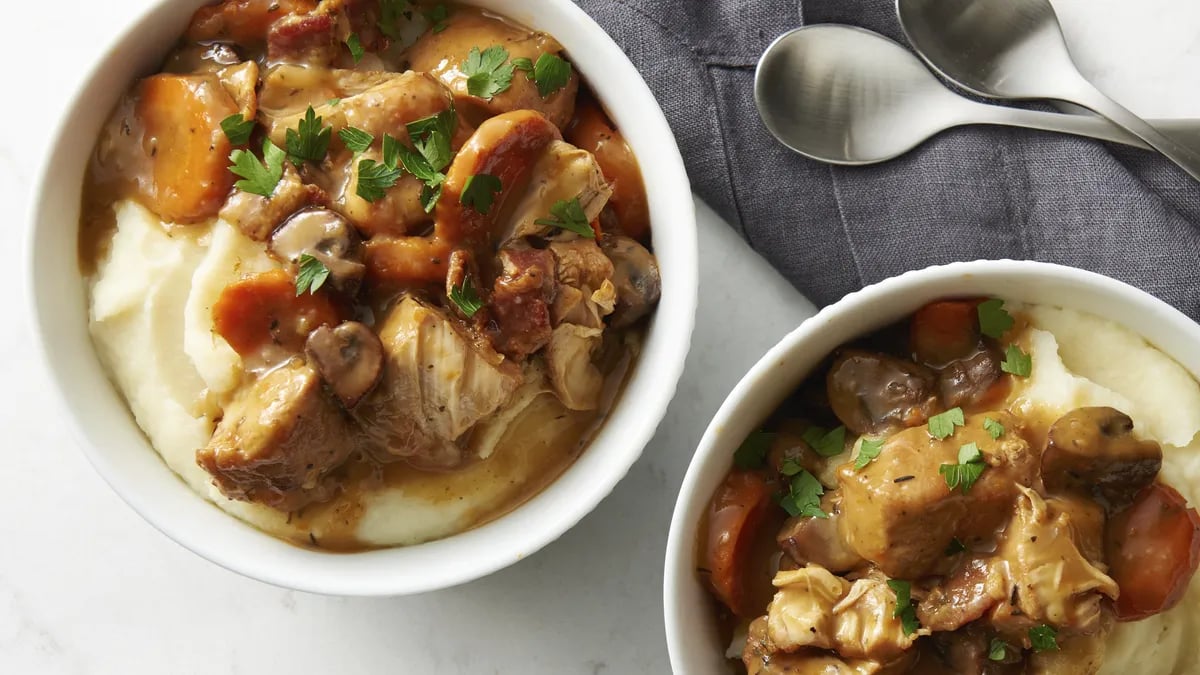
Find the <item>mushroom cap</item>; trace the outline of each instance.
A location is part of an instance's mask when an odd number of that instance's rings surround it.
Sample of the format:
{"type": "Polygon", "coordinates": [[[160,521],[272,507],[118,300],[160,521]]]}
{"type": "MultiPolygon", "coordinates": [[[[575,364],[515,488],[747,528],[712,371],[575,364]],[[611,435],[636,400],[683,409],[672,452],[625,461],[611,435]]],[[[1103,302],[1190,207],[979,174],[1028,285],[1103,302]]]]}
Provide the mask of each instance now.
{"type": "Polygon", "coordinates": [[[380,379],[383,361],[383,348],[379,338],[371,329],[359,322],[347,321],[332,328],[327,325],[321,326],[310,333],[304,349],[309,360],[346,409],[352,409],[376,384],[380,379]]]}
{"type": "Polygon", "coordinates": [[[309,208],[296,212],[271,235],[269,247],[274,255],[292,265],[299,265],[302,255],[308,255],[320,261],[329,271],[334,287],[349,294],[356,292],[365,272],[361,257],[359,237],[347,220],[334,211],[323,208],[309,208]]]}

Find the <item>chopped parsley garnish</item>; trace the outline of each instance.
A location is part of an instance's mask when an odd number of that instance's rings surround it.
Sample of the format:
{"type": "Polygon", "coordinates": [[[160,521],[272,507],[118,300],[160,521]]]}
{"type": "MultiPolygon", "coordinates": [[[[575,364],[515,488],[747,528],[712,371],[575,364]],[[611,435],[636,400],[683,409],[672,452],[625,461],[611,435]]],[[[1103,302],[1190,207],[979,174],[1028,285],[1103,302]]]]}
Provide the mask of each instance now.
{"type": "Polygon", "coordinates": [[[999,439],[1005,432],[1005,427],[999,422],[989,417],[985,417],[983,424],[983,428],[990,436],[994,440],[999,439]]]}
{"type": "Polygon", "coordinates": [[[448,26],[447,20],[450,14],[449,8],[443,3],[439,3],[430,9],[423,10],[423,15],[431,23],[431,29],[433,33],[439,33],[445,30],[448,26]]]}
{"type": "Polygon", "coordinates": [[[880,455],[884,442],[882,439],[869,439],[863,438],[860,445],[859,452],[855,461],[854,466],[856,470],[862,470],[880,455]]]}
{"type": "Polygon", "coordinates": [[[297,297],[307,292],[314,294],[326,281],[330,275],[330,271],[319,259],[307,254],[302,254],[299,259],[299,270],[295,281],[297,297]]]}
{"type": "Polygon", "coordinates": [[[966,551],[966,548],[962,541],[957,538],[953,538],[944,552],[946,556],[952,556],[962,552],[966,551]]]}
{"type": "Polygon", "coordinates": [[[893,611],[893,618],[901,619],[902,627],[906,637],[916,633],[920,626],[919,622],[915,614],[915,608],[911,601],[911,586],[910,582],[892,579],[888,579],[887,585],[896,594],[896,606],[893,611]]]}
{"type": "Polygon", "coordinates": [[[755,469],[760,468],[764,465],[768,451],[774,435],[763,431],[755,431],[748,436],[734,453],[734,466],[743,469],[755,469]]]}
{"type": "Polygon", "coordinates": [[[967,494],[979,478],[986,467],[983,457],[976,443],[968,443],[960,447],[957,464],[942,464],[939,468],[939,472],[943,477],[950,491],[960,487],[963,494],[967,494]]]}
{"type": "Polygon", "coordinates": [[[263,157],[261,161],[250,151],[239,149],[233,151],[230,156],[231,165],[230,171],[243,179],[236,182],[236,187],[246,192],[270,198],[283,175],[283,163],[286,158],[284,151],[273,144],[269,138],[264,140],[263,157]]]}
{"type": "Polygon", "coordinates": [[[286,148],[289,157],[294,164],[299,165],[306,161],[317,163],[321,162],[326,156],[332,136],[332,127],[324,126],[322,117],[317,117],[311,104],[298,125],[298,129],[287,129],[286,134],[286,148]]]}
{"type": "Polygon", "coordinates": [[[551,208],[552,219],[535,219],[535,224],[568,230],[585,237],[594,238],[596,233],[589,223],[578,197],[571,200],[559,200],[551,208]]]}
{"type": "Polygon", "coordinates": [[[792,458],[786,458],[781,462],[780,473],[783,475],[789,477],[795,476],[804,470],[801,464],[796,460],[792,458]]]}
{"type": "Polygon", "coordinates": [[[340,98],[332,98],[327,101],[328,105],[332,107],[332,106],[336,106],[340,104],[341,100],[340,98]]]}
{"type": "Polygon", "coordinates": [[[1058,650],[1057,633],[1054,628],[1045,624],[1043,624],[1029,629],[1028,633],[1032,647],[1036,652],[1058,650]]]}
{"type": "Polygon", "coordinates": [[[502,189],[502,183],[498,177],[484,173],[480,173],[468,177],[465,183],[460,196],[460,203],[465,206],[469,206],[481,215],[487,215],[491,209],[496,196],[502,189]]]}
{"type": "Polygon", "coordinates": [[[845,427],[841,426],[829,431],[817,426],[812,426],[803,433],[802,438],[817,454],[823,457],[831,457],[842,453],[845,449],[845,427]]]}
{"type": "Polygon", "coordinates": [[[988,657],[990,660],[999,662],[1005,660],[1009,647],[1006,642],[1005,642],[999,638],[992,638],[989,648],[988,657]]]}
{"type": "Polygon", "coordinates": [[[931,436],[939,440],[943,440],[953,435],[956,427],[965,425],[965,419],[964,414],[961,408],[956,407],[941,413],[930,417],[928,423],[928,430],[931,436]]]}
{"type": "Polygon", "coordinates": [[[563,88],[569,83],[572,72],[571,64],[557,55],[543,52],[535,63],[528,58],[522,57],[512,59],[512,64],[515,69],[526,73],[529,78],[533,80],[537,87],[540,96],[544,99],[563,88]]]}
{"type": "Polygon", "coordinates": [[[1018,346],[1014,344],[1010,344],[1006,350],[1006,358],[1001,364],[1001,369],[1005,372],[1022,377],[1029,377],[1032,372],[1032,360],[1031,356],[1027,354],[1018,346]]]}
{"type": "Polygon", "coordinates": [[[451,138],[458,119],[452,107],[440,113],[416,120],[405,125],[416,151],[403,146],[396,145],[396,150],[402,163],[406,169],[425,184],[420,197],[424,208],[427,213],[431,212],[440,198],[446,176],[442,171],[452,161],[451,138]]]}
{"type": "Polygon", "coordinates": [[[820,508],[820,499],[824,492],[824,488],[812,474],[802,468],[793,478],[790,484],[788,493],[779,496],[779,505],[792,517],[800,516],[820,518],[829,518],[827,514],[820,508]]]}
{"type": "Polygon", "coordinates": [[[997,339],[1001,338],[1014,324],[1014,319],[1003,307],[1003,301],[999,299],[989,299],[977,305],[977,312],[981,331],[984,335],[997,339]]]}
{"type": "Polygon", "coordinates": [[[369,148],[374,141],[374,136],[368,132],[352,127],[347,127],[340,130],[338,134],[346,148],[357,154],[364,152],[369,148]]]}
{"type": "Polygon", "coordinates": [[[234,146],[238,146],[247,144],[255,127],[255,120],[251,119],[249,120],[245,119],[241,113],[235,113],[221,121],[220,125],[225,135],[234,146]]]}
{"type": "Polygon", "coordinates": [[[481,52],[478,47],[473,47],[462,65],[462,72],[468,76],[467,89],[470,95],[489,100],[510,88],[515,66],[508,62],[509,54],[505,48],[499,45],[494,45],[481,52]]]}
{"type": "Polygon", "coordinates": [[[359,63],[365,54],[365,50],[363,46],[360,38],[357,33],[352,33],[345,42],[346,45],[349,50],[355,64],[359,63]]]}
{"type": "Polygon", "coordinates": [[[386,194],[386,190],[394,186],[403,173],[395,164],[381,163],[371,159],[361,159],[358,165],[358,176],[356,194],[368,202],[373,202],[383,198],[386,194]]]}
{"type": "Polygon", "coordinates": [[[469,276],[464,279],[462,284],[451,288],[449,292],[449,298],[468,318],[472,318],[482,308],[483,303],[475,289],[471,279],[469,276]]]}
{"type": "Polygon", "coordinates": [[[399,28],[400,19],[411,19],[412,15],[409,0],[380,0],[380,18],[377,25],[381,32],[391,40],[398,41],[402,38],[399,28]]]}

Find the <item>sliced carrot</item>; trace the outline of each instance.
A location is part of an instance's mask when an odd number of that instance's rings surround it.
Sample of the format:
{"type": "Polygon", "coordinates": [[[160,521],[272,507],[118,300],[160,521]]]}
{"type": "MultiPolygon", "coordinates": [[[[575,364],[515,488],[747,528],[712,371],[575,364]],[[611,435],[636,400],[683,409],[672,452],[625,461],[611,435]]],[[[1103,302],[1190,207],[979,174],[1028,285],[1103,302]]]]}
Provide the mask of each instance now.
{"type": "Polygon", "coordinates": [[[978,348],[980,337],[977,314],[977,302],[968,300],[935,301],[917,310],[912,317],[910,328],[910,346],[915,359],[922,364],[938,367],[973,354],[978,348]]]}
{"type": "Polygon", "coordinates": [[[296,294],[295,282],[289,274],[279,269],[247,277],[229,285],[224,289],[213,307],[213,319],[216,330],[236,352],[244,357],[258,353],[269,345],[276,345],[286,350],[298,353],[302,351],[308,334],[321,325],[337,325],[340,314],[331,300],[323,292],[296,294]]]}
{"type": "Polygon", "coordinates": [[[729,473],[714,495],[710,504],[704,562],[705,570],[712,591],[733,613],[742,616],[749,616],[756,610],[748,604],[750,557],[755,541],[771,507],[771,486],[764,471],[735,470],[729,473]]]}
{"type": "Polygon", "coordinates": [[[1115,605],[1118,621],[1135,621],[1169,610],[1180,601],[1200,563],[1200,517],[1195,508],[1188,508],[1186,501],[1175,489],[1158,482],[1143,489],[1132,505],[1109,522],[1107,539],[1110,573],[1121,590],[1115,605]]]}
{"type": "Polygon", "coordinates": [[[599,105],[590,99],[579,101],[574,119],[566,134],[570,143],[593,154],[605,177],[613,187],[613,194],[610,201],[622,233],[643,242],[647,240],[650,228],[648,202],[639,165],[630,147],[620,132],[615,129],[599,105]]]}
{"type": "Polygon", "coordinates": [[[231,146],[220,125],[222,120],[238,111],[238,107],[215,76],[207,75],[188,76],[161,74],[143,80],[135,112],[145,130],[144,149],[152,164],[153,181],[145,183],[148,194],[143,194],[149,208],[168,221],[178,223],[196,222],[217,215],[235,179],[227,167],[231,146]]]}

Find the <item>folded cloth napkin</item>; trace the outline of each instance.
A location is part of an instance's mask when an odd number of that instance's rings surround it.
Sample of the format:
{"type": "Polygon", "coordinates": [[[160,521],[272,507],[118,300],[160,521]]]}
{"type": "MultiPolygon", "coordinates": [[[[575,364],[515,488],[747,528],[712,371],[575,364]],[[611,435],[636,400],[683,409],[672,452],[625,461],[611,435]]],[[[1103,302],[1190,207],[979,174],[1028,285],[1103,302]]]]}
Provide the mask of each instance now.
{"type": "Polygon", "coordinates": [[[812,301],[825,305],[862,286],[905,271],[960,260],[1012,258],[1055,262],[1099,272],[1139,286],[1200,320],[1200,185],[1168,161],[1148,152],[1045,132],[980,127],[961,128],[946,133],[897,160],[869,168],[834,167],[801,158],[774,141],[759,119],[752,96],[756,59],[775,37],[800,25],[832,22],[859,25],[904,42],[891,0],[631,0],[575,0],[607,29],[643,73],[664,109],[680,145],[696,193],[737,228],[742,236],[812,301]]]}

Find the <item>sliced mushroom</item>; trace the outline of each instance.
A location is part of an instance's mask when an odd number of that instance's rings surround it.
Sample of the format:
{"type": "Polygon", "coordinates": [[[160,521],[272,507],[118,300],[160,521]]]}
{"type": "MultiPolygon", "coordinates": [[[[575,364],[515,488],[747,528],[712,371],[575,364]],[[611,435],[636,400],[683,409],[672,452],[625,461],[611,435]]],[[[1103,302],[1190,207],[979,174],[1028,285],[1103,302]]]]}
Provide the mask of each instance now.
{"type": "Polygon", "coordinates": [[[661,297],[661,276],[654,255],[634,239],[623,236],[609,236],[602,241],[602,249],[612,261],[614,268],[613,282],[617,291],[617,302],[613,313],[610,318],[610,326],[616,328],[627,327],[652,311],[661,297]]]}
{"type": "Polygon", "coordinates": [[[302,257],[308,255],[319,261],[329,270],[331,282],[335,288],[349,294],[356,292],[366,269],[360,260],[359,241],[356,232],[341,215],[324,208],[313,208],[300,211],[292,216],[271,235],[270,250],[277,257],[293,265],[299,265],[302,257]]]}
{"type": "Polygon", "coordinates": [[[1153,482],[1161,467],[1162,451],[1157,442],[1135,438],[1132,433],[1133,421],[1128,415],[1109,407],[1084,407],[1069,412],[1051,426],[1041,466],[1044,484],[1049,490],[1064,489],[1091,490],[1113,513],[1130,504],[1139,491],[1153,482]]]}
{"type": "Polygon", "coordinates": [[[358,322],[346,321],[334,328],[323,326],[310,333],[305,348],[309,360],[345,407],[351,410],[374,387],[380,378],[383,358],[383,349],[379,337],[366,326],[358,322]]]}

